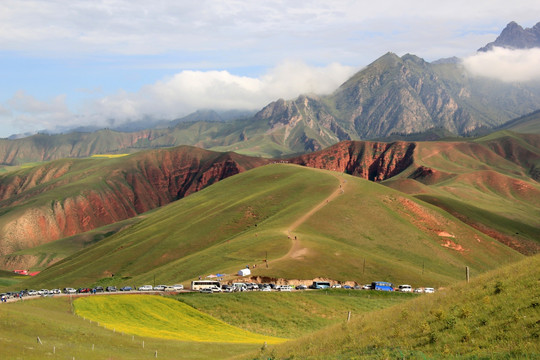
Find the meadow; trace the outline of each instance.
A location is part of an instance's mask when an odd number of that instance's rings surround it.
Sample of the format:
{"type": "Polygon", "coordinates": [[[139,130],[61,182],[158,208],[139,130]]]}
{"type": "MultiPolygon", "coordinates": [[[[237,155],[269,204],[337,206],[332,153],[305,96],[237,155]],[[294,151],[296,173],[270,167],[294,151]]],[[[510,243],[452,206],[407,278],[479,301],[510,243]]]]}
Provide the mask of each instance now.
{"type": "Polygon", "coordinates": [[[345,289],[328,289],[313,291],[273,292],[256,292],[206,295],[195,293],[184,293],[176,295],[175,299],[233,325],[254,332],[267,335],[289,338],[296,338],[331,325],[344,322],[351,312],[351,318],[373,311],[392,306],[408,301],[418,296],[417,294],[377,292],[345,289]]]}
{"type": "Polygon", "coordinates": [[[328,292],[320,291],[292,293],[190,294],[169,297],[146,295],[99,295],[83,297],[47,297],[0,305],[0,351],[3,359],[73,358],[78,359],[147,359],[156,357],[167,359],[224,359],[260,350],[265,342],[270,346],[332,324],[345,322],[349,310],[353,319],[363,313],[398,304],[416,297],[405,294],[384,294],[361,291],[343,291],[333,290],[328,292]],[[247,323],[258,323],[253,326],[246,326],[247,323]],[[272,332],[280,336],[269,336],[272,332]]]}
{"type": "Polygon", "coordinates": [[[540,254],[476,277],[470,283],[459,282],[434,294],[428,294],[390,308],[364,314],[346,323],[335,325],[288,343],[266,349],[245,358],[256,359],[384,359],[392,358],[429,359],[447,358],[458,359],[538,359],[540,355],[540,288],[538,284],[540,272],[540,254]]]}

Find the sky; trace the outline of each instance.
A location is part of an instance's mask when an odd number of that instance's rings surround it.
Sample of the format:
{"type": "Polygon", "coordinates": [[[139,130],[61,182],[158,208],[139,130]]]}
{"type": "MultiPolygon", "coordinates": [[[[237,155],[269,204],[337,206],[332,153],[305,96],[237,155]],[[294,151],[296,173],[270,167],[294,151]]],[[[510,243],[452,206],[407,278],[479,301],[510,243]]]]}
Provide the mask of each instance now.
{"type": "Polygon", "coordinates": [[[501,49],[487,54],[476,54],[476,50],[494,40],[511,20],[527,29],[540,22],[540,2],[536,0],[474,0],[435,1],[429,0],[374,1],[355,0],[296,1],[216,0],[88,0],[1,0],[0,7],[0,137],[46,130],[57,130],[90,125],[108,127],[147,118],[173,120],[200,109],[241,109],[256,110],[279,98],[290,99],[304,93],[329,94],[355,73],[389,51],[401,56],[409,52],[430,61],[455,56],[462,58],[468,70],[479,76],[500,77],[504,81],[540,81],[540,53],[539,49],[515,51],[501,49]]]}

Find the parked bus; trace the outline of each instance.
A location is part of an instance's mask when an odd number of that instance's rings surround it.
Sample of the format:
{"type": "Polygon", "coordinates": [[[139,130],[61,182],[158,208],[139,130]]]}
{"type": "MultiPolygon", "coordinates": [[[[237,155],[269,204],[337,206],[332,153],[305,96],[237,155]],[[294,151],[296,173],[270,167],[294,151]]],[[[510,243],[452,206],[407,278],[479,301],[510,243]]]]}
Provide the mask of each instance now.
{"type": "Polygon", "coordinates": [[[375,281],[377,282],[372,282],[371,288],[372,290],[387,291],[394,291],[393,284],[388,282],[375,281]]]}
{"type": "Polygon", "coordinates": [[[191,282],[191,290],[196,291],[206,288],[217,288],[221,289],[221,285],[220,281],[212,280],[195,280],[191,282]]]}
{"type": "Polygon", "coordinates": [[[330,282],[322,281],[314,281],[310,287],[310,288],[315,289],[323,289],[330,288],[331,286],[330,282]]]}

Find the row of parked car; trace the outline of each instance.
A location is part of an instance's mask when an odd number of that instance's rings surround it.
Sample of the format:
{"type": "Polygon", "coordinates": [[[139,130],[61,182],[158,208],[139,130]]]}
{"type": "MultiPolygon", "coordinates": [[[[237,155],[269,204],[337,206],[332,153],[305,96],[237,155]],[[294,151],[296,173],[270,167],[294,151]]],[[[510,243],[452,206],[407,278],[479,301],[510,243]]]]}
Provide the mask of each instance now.
{"type": "Polygon", "coordinates": [[[152,285],[145,285],[138,287],[137,291],[179,291],[184,289],[183,285],[181,284],[177,284],[175,285],[158,285],[153,287],[152,285]]]}
{"type": "MultiPolygon", "coordinates": [[[[288,285],[279,285],[271,283],[257,284],[259,283],[244,283],[222,284],[220,287],[215,285],[193,290],[203,293],[226,292],[261,291],[265,292],[274,291],[282,291],[286,292],[294,290],[337,288],[364,290],[396,291],[408,293],[434,293],[435,289],[430,287],[420,288],[413,288],[410,284],[399,285],[396,289],[391,283],[383,282],[374,282],[370,284],[353,286],[337,284],[332,285],[328,282],[315,281],[309,286],[302,284],[294,286],[288,285]]],[[[136,288],[130,286],[126,286],[118,288],[114,286],[88,288],[86,287],[77,289],[69,287],[62,290],[58,289],[24,290],[17,292],[11,292],[0,294],[0,298],[3,302],[11,298],[21,298],[25,296],[51,296],[57,294],[75,294],[112,292],[147,291],[154,291],[175,292],[184,290],[184,286],[180,283],[175,285],[143,285],[136,288]]]]}
{"type": "MultiPolygon", "coordinates": [[[[74,288],[68,287],[61,289],[43,289],[39,290],[27,289],[15,292],[0,293],[0,300],[5,301],[9,299],[19,299],[28,296],[51,296],[59,294],[83,294],[88,293],[92,294],[108,292],[115,292],[120,291],[124,292],[135,291],[135,289],[130,286],[126,286],[118,288],[115,286],[109,286],[105,287],[97,286],[92,288],[86,287],[76,289],[74,288]]],[[[173,286],[161,285],[153,287],[150,285],[144,285],[137,288],[138,291],[179,291],[184,289],[183,285],[179,284],[173,286]]]]}

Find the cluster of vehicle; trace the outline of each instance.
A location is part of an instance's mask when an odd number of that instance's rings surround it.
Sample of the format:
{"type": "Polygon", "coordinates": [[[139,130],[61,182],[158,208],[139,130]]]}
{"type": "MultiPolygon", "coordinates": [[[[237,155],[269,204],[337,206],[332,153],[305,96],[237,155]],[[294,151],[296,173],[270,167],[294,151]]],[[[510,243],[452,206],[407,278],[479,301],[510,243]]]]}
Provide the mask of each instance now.
{"type": "Polygon", "coordinates": [[[260,291],[289,291],[296,290],[317,289],[337,288],[363,290],[396,291],[405,292],[426,293],[432,293],[436,290],[432,288],[418,288],[414,289],[409,285],[401,285],[396,289],[393,284],[385,282],[374,282],[370,284],[350,286],[350,285],[332,284],[326,281],[315,281],[309,286],[302,284],[294,286],[288,285],[278,285],[271,283],[260,284],[254,283],[242,283],[222,284],[218,281],[204,280],[192,281],[192,290],[204,293],[227,292],[260,291]]]}
{"type": "MultiPolygon", "coordinates": [[[[108,292],[115,292],[120,291],[124,292],[135,291],[131,286],[126,286],[118,288],[115,286],[109,286],[105,287],[97,286],[92,288],[86,287],[79,288],[77,289],[69,287],[61,289],[43,289],[39,290],[27,289],[15,292],[0,293],[0,300],[4,302],[10,299],[20,299],[29,296],[50,296],[62,294],[92,294],[108,292]]],[[[179,291],[184,289],[183,285],[178,284],[173,286],[161,285],[153,287],[150,285],[144,285],[136,289],[139,291],[179,291]]]]}
{"type": "MultiPolygon", "coordinates": [[[[193,281],[191,285],[191,290],[203,293],[228,292],[259,291],[267,292],[274,291],[289,292],[293,290],[319,289],[338,288],[364,290],[395,291],[413,293],[434,293],[435,289],[430,287],[420,288],[414,288],[410,285],[400,285],[396,288],[390,282],[372,282],[371,284],[350,286],[348,285],[335,284],[325,281],[315,281],[309,286],[302,284],[294,286],[288,285],[279,285],[271,283],[257,284],[259,283],[242,283],[222,284],[218,281],[204,280],[193,281]]],[[[24,290],[17,292],[11,292],[0,294],[0,298],[3,302],[13,298],[17,299],[27,296],[52,296],[58,294],[83,294],[87,293],[91,294],[122,291],[122,292],[137,291],[148,292],[152,291],[175,292],[184,290],[184,286],[181,284],[174,285],[143,285],[133,289],[130,285],[118,288],[114,286],[88,288],[86,287],[77,289],[68,287],[62,290],[58,289],[24,290]]]]}
{"type": "Polygon", "coordinates": [[[174,285],[159,285],[152,287],[152,285],[145,285],[138,287],[137,291],[166,291],[171,292],[183,290],[184,288],[182,284],[178,284],[174,285]]]}
{"type": "Polygon", "coordinates": [[[393,290],[396,291],[404,292],[425,293],[434,293],[435,291],[435,289],[430,287],[420,288],[415,288],[413,289],[411,285],[398,285],[400,286],[396,289],[393,290]]]}

